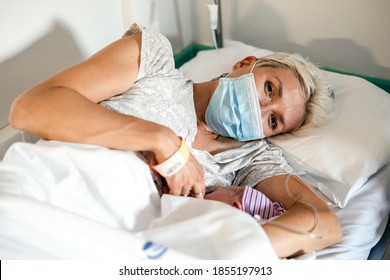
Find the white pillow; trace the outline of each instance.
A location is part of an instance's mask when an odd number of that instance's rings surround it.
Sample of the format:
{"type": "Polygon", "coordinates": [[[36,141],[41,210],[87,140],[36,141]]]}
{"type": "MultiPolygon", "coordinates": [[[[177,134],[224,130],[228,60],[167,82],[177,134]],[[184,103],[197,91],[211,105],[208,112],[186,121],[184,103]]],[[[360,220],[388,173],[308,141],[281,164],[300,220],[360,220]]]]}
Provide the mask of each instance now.
{"type": "MultiPolygon", "coordinates": [[[[311,184],[317,187],[323,194],[340,207],[344,207],[353,195],[367,180],[390,160],[390,95],[374,85],[361,78],[323,71],[326,78],[335,94],[332,117],[327,124],[321,127],[312,129],[305,135],[299,132],[281,135],[269,138],[271,142],[279,146],[284,150],[286,158],[296,170],[306,172],[302,176],[309,180],[311,184]]],[[[196,82],[209,80],[231,70],[234,63],[249,55],[263,56],[273,52],[240,43],[238,43],[236,45],[216,50],[203,51],[180,68],[184,75],[196,82]]]]}
{"type": "Polygon", "coordinates": [[[226,47],[214,50],[199,51],[196,57],[181,66],[180,69],[184,74],[184,76],[189,78],[196,82],[201,82],[208,81],[232,70],[234,64],[248,56],[255,55],[253,56],[260,57],[273,53],[270,51],[265,49],[261,49],[235,41],[230,41],[225,45],[226,47]]]}
{"type": "Polygon", "coordinates": [[[305,170],[311,183],[316,186],[319,190],[340,207],[344,207],[356,191],[361,188],[368,179],[387,163],[390,162],[390,95],[376,86],[361,78],[333,73],[325,72],[325,76],[335,94],[334,104],[332,110],[332,116],[325,126],[310,129],[306,134],[299,132],[280,135],[269,138],[271,142],[281,147],[285,152],[285,156],[296,170],[305,170]],[[315,178],[316,183],[309,178],[315,178]]]}

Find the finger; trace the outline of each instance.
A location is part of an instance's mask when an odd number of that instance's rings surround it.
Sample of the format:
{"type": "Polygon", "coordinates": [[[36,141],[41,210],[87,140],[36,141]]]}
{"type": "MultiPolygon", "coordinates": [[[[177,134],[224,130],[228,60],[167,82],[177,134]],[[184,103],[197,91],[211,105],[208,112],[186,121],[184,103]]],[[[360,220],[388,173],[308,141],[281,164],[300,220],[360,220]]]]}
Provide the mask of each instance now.
{"type": "Polygon", "coordinates": [[[178,195],[179,197],[182,193],[181,188],[170,188],[169,193],[169,194],[174,195],[178,195]]]}
{"type": "Polygon", "coordinates": [[[181,195],[183,194],[182,189],[182,187],[172,186],[170,186],[169,189],[169,194],[176,195],[181,195]]]}
{"type": "Polygon", "coordinates": [[[202,192],[198,193],[194,193],[193,196],[194,197],[202,199],[204,198],[204,193],[202,192]]]}
{"type": "Polygon", "coordinates": [[[174,195],[180,196],[180,195],[184,194],[183,189],[182,191],[183,187],[182,184],[178,183],[179,181],[176,174],[174,175],[166,178],[169,189],[169,194],[174,195]]]}
{"type": "Polygon", "coordinates": [[[195,183],[191,191],[191,194],[193,197],[200,198],[204,199],[203,198],[205,194],[205,185],[202,177],[196,184],[195,183]]]}
{"type": "Polygon", "coordinates": [[[205,192],[205,190],[197,191],[193,189],[191,191],[191,196],[198,198],[204,198],[205,192]]]}
{"type": "Polygon", "coordinates": [[[187,197],[188,196],[191,194],[191,187],[183,187],[185,186],[179,187],[175,186],[175,187],[170,189],[169,194],[174,195],[187,197]]]}
{"type": "Polygon", "coordinates": [[[193,187],[183,187],[182,190],[182,196],[186,197],[190,195],[191,195],[191,188],[193,187]]]}

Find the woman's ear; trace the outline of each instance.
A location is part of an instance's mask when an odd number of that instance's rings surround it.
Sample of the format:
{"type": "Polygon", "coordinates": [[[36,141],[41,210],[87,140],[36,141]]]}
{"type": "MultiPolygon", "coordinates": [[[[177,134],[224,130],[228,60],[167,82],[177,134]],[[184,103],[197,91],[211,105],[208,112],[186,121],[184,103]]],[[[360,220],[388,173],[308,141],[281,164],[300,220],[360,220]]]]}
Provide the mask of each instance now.
{"type": "Polygon", "coordinates": [[[248,67],[252,65],[257,59],[257,57],[253,56],[249,56],[241,60],[234,64],[232,70],[234,71],[244,67],[248,67]]]}

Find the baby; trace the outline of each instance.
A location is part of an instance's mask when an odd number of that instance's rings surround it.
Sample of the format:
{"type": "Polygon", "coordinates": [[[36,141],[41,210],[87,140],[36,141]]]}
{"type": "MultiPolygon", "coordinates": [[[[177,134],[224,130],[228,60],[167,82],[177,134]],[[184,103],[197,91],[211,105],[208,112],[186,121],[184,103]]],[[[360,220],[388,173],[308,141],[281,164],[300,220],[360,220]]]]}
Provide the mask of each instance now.
{"type": "MultiPolygon", "coordinates": [[[[261,192],[255,189],[250,187],[236,186],[215,186],[211,187],[207,187],[207,190],[204,199],[209,200],[213,200],[222,202],[239,209],[253,216],[258,216],[262,220],[266,220],[280,215],[285,213],[285,209],[281,203],[272,201],[265,195],[261,192]]],[[[164,186],[158,190],[161,196],[164,193],[169,193],[168,187],[164,185],[164,186]]]]}
{"type": "Polygon", "coordinates": [[[271,201],[269,198],[259,191],[255,189],[250,187],[234,186],[227,186],[225,187],[212,187],[206,192],[205,199],[220,201],[227,204],[237,208],[253,216],[259,216],[263,220],[269,219],[280,215],[286,212],[281,203],[271,201]]]}

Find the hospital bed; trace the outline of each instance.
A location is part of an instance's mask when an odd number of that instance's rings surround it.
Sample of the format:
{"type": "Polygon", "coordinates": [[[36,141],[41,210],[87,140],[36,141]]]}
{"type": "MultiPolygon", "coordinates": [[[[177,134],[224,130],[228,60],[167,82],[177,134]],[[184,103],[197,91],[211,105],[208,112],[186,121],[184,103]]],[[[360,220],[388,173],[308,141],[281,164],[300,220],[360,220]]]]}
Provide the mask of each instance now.
{"type": "MultiPolygon", "coordinates": [[[[0,163],[0,259],[133,259],[277,259],[267,238],[255,219],[245,213],[221,203],[181,197],[165,196],[160,200],[150,176],[149,167],[133,153],[111,150],[97,146],[39,140],[36,144],[20,142],[12,145],[0,163]]],[[[298,133],[276,136],[267,140],[282,148],[287,159],[297,173],[308,181],[312,187],[334,210],[343,225],[343,239],[339,244],[302,257],[304,259],[389,259],[389,228],[388,224],[390,193],[390,108],[389,82],[374,84],[358,77],[324,70],[324,74],[334,93],[333,115],[328,124],[322,127],[313,129],[305,135],[298,133]]],[[[219,46],[217,50],[201,45],[190,46],[175,57],[177,65],[186,77],[196,82],[214,78],[230,70],[233,63],[249,55],[262,56],[273,52],[236,41],[232,41],[217,39],[219,46]]]]}

